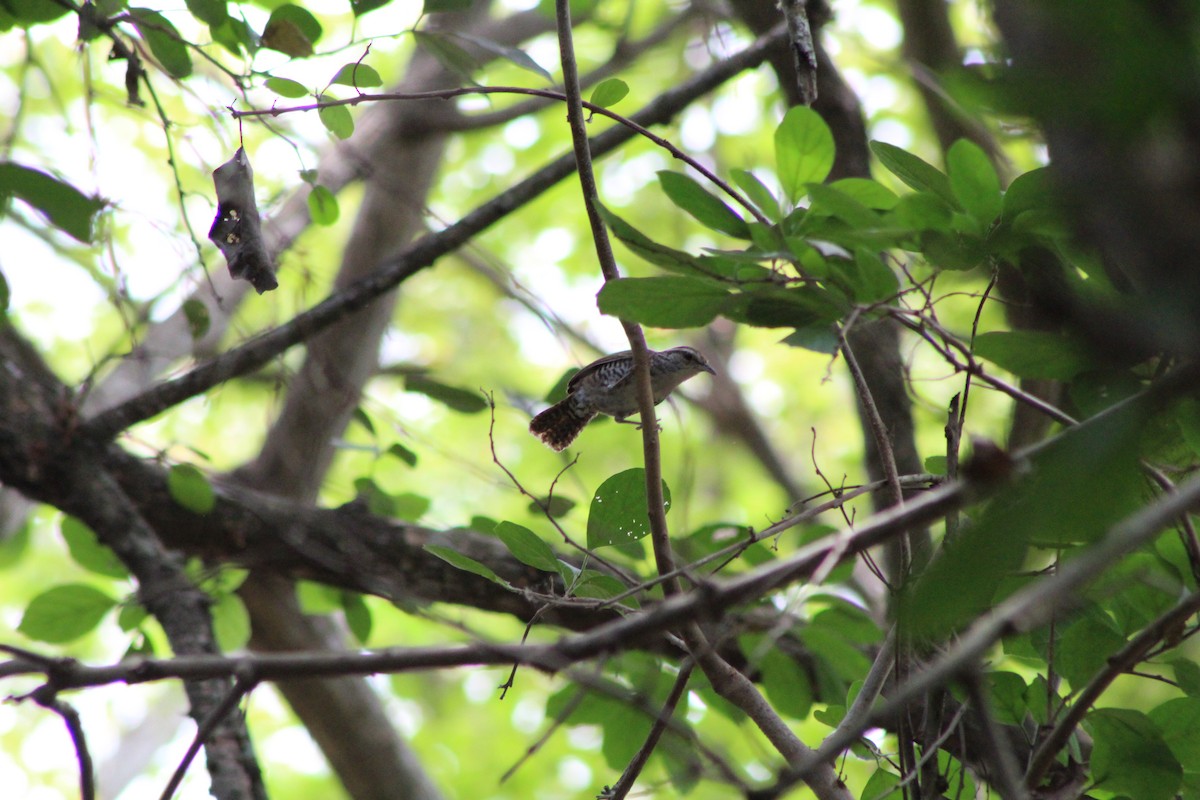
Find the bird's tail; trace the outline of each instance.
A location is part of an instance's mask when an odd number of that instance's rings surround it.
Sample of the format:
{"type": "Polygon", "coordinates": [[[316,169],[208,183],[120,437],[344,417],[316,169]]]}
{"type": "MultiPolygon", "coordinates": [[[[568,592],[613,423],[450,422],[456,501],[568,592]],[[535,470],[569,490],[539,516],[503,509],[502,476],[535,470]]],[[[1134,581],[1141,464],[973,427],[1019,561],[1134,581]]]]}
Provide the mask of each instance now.
{"type": "Polygon", "coordinates": [[[530,432],[556,451],[560,451],[569,446],[591,419],[596,416],[596,412],[587,407],[573,396],[567,398],[541,412],[532,419],[530,425],[530,432]]]}

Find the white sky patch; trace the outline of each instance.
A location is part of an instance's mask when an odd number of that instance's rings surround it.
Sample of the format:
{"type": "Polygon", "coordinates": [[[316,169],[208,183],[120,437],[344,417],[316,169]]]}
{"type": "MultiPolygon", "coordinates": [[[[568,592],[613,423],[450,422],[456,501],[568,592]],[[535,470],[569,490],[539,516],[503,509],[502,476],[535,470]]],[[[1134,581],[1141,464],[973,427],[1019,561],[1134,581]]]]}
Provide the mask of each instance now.
{"type": "Polygon", "coordinates": [[[896,120],[882,119],[872,125],[869,134],[871,139],[883,141],[904,149],[910,149],[914,143],[911,129],[906,125],[896,120]]]}
{"type": "Polygon", "coordinates": [[[502,136],[506,144],[515,149],[523,151],[537,143],[541,136],[541,127],[535,119],[530,117],[521,117],[506,123],[502,129],[502,136]]]}
{"type": "Polygon", "coordinates": [[[655,173],[668,165],[661,152],[654,151],[627,158],[609,159],[602,162],[600,181],[606,202],[615,207],[631,203],[639,191],[656,179],[655,173]]]}
{"type": "Polygon", "coordinates": [[[591,768],[581,759],[574,757],[566,757],[558,762],[558,778],[565,788],[574,791],[582,791],[592,787],[593,775],[591,768]]]}
{"type": "Polygon", "coordinates": [[[580,750],[598,750],[603,742],[603,731],[598,725],[576,725],[567,730],[567,739],[571,746],[580,750]]]}
{"type": "Polygon", "coordinates": [[[680,138],[683,149],[692,153],[706,151],[712,148],[716,140],[716,131],[711,112],[704,105],[693,105],[684,111],[680,126],[680,138]]]}
{"type": "Polygon", "coordinates": [[[762,123],[762,110],[763,104],[757,81],[739,81],[734,91],[720,94],[713,103],[712,120],[718,131],[723,135],[733,136],[749,134],[757,130],[762,123]]]}
{"type": "Polygon", "coordinates": [[[463,694],[473,703],[481,703],[496,699],[498,695],[498,686],[501,682],[492,671],[475,671],[468,674],[462,682],[463,694]]]}
{"type": "Polygon", "coordinates": [[[512,712],[511,719],[514,728],[521,733],[532,734],[539,730],[545,719],[545,705],[543,701],[528,697],[519,700],[512,712]]]}
{"type": "Polygon", "coordinates": [[[882,50],[889,50],[898,46],[902,40],[903,32],[897,20],[887,11],[879,7],[858,2],[844,2],[838,5],[837,24],[839,28],[856,31],[873,47],[882,50]]]}
{"type": "Polygon", "coordinates": [[[761,377],[764,369],[764,361],[761,355],[757,352],[745,349],[739,349],[729,358],[728,365],[729,374],[734,380],[740,383],[750,383],[761,377]]]}
{"type": "Polygon", "coordinates": [[[776,416],[784,407],[784,393],[781,387],[773,381],[759,380],[749,386],[747,399],[752,408],[760,414],[771,417],[776,416]]]}
{"type": "Polygon", "coordinates": [[[307,775],[322,775],[328,772],[328,766],[322,753],[303,726],[288,726],[272,733],[263,740],[260,746],[262,753],[261,762],[267,764],[281,764],[299,773],[307,775]]]}
{"type": "Polygon", "coordinates": [[[863,99],[864,110],[869,117],[886,110],[897,108],[900,101],[900,91],[896,82],[886,75],[876,75],[867,79],[860,95],[863,99]]]}

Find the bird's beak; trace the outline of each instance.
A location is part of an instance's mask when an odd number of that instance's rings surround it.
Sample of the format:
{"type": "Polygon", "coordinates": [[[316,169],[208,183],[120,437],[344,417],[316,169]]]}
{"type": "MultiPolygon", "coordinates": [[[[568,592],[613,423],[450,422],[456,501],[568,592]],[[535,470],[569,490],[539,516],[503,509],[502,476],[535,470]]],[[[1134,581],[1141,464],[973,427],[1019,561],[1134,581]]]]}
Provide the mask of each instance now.
{"type": "Polygon", "coordinates": [[[703,371],[705,371],[714,376],[718,373],[709,365],[706,363],[701,366],[703,371]]]}

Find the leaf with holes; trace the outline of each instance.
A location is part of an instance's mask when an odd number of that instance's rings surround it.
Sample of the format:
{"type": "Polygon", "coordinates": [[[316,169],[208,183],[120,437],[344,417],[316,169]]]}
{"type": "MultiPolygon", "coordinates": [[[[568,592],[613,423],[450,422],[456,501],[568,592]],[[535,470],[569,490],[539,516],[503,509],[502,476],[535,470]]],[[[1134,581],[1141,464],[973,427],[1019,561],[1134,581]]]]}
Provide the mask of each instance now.
{"type": "MultiPolygon", "coordinates": [[[[650,532],[644,468],[633,468],[616,474],[606,479],[596,491],[591,503],[587,527],[587,546],[591,548],[631,543],[644,537],[650,532]]],[[[664,510],[669,510],[671,503],[670,490],[663,480],[664,510]]]]}

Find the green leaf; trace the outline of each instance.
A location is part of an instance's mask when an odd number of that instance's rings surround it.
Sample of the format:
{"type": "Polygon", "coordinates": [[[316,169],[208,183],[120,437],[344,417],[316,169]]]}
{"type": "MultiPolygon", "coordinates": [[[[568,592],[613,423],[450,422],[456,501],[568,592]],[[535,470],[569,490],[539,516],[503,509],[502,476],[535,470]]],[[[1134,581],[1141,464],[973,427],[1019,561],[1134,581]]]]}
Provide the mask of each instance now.
{"type": "Polygon", "coordinates": [[[60,526],[60,531],[73,560],[82,567],[97,574],[120,579],[127,578],[130,574],[124,565],[110,548],[99,542],[98,537],[85,523],[72,516],[63,516],[60,526]]]}
{"type": "Polygon", "coordinates": [[[947,462],[947,457],[944,455],[934,455],[926,458],[924,462],[924,467],[925,471],[935,475],[945,475],[948,469],[947,462]]]}
{"type": "Polygon", "coordinates": [[[410,374],[405,377],[405,390],[423,394],[461,413],[477,413],[485,410],[489,407],[486,399],[481,393],[447,385],[433,380],[422,374],[410,374]]]}
{"type": "MultiPolygon", "coordinates": [[[[611,545],[626,544],[639,540],[650,532],[645,481],[645,470],[641,468],[631,468],[607,478],[596,491],[591,503],[587,527],[587,545],[589,549],[611,545]]],[[[669,510],[671,503],[668,485],[663,480],[664,507],[669,510]]]]}
{"type": "Polygon", "coordinates": [[[138,603],[134,602],[127,602],[120,605],[118,613],[117,622],[122,631],[129,632],[136,630],[149,616],[148,612],[138,603]]]}
{"type": "Polygon", "coordinates": [[[607,108],[611,107],[628,95],[630,86],[624,81],[617,78],[608,78],[597,85],[592,91],[589,102],[597,106],[607,108]]]}
{"type": "Polygon", "coordinates": [[[225,593],[218,596],[210,607],[213,624],[213,632],[219,649],[224,652],[229,652],[243,649],[249,640],[251,632],[249,614],[240,597],[232,593],[225,593]]]}
{"type": "MultiPolygon", "coordinates": [[[[60,18],[71,10],[70,6],[57,3],[52,0],[3,0],[0,4],[0,19],[6,18],[4,12],[11,14],[22,27],[26,27],[43,24],[60,18]]],[[[8,25],[3,25],[6,30],[8,25]]]]}
{"type": "Polygon", "coordinates": [[[671,328],[699,327],[708,324],[725,308],[730,297],[726,290],[705,281],[679,276],[666,276],[647,278],[624,278],[607,281],[598,295],[598,305],[601,312],[622,319],[656,327],[671,328]]]}
{"type": "Polygon", "coordinates": [[[1003,671],[988,673],[987,678],[989,688],[991,710],[998,722],[1011,725],[1023,725],[1028,711],[1025,695],[1027,689],[1025,681],[1017,673],[1003,671]]]}
{"type": "Polygon", "coordinates": [[[783,339],[781,343],[828,355],[832,355],[836,353],[840,345],[839,339],[830,324],[821,322],[799,327],[783,339]]]}
{"type": "Polygon", "coordinates": [[[703,260],[685,252],[679,251],[651,240],[627,222],[601,205],[597,204],[601,215],[612,232],[626,247],[650,263],[668,270],[693,276],[708,274],[703,260]]]}
{"type": "Polygon", "coordinates": [[[358,18],[371,11],[382,7],[388,4],[391,0],[350,0],[351,7],[354,15],[358,18]]]}
{"type": "Polygon", "coordinates": [[[401,461],[411,467],[416,467],[418,460],[417,454],[413,451],[399,443],[394,443],[387,449],[386,454],[401,461]]]}
{"type": "Polygon", "coordinates": [[[493,54],[510,62],[516,66],[527,71],[535,73],[549,82],[553,82],[553,76],[526,52],[516,47],[505,45],[490,39],[461,32],[455,32],[451,34],[458,39],[466,41],[485,51],[493,54]]]}
{"type": "Polygon", "coordinates": [[[433,55],[442,66],[452,73],[457,75],[465,81],[474,84],[473,75],[480,65],[479,61],[446,35],[439,33],[418,30],[412,32],[417,44],[433,55]]]}
{"type": "Polygon", "coordinates": [[[172,466],[167,475],[168,492],[179,505],[197,514],[208,514],[215,507],[215,494],[207,477],[194,465],[184,463],[172,466]]]}
{"type": "Polygon", "coordinates": [[[314,45],[323,33],[322,26],[310,12],[298,5],[286,4],[273,9],[261,37],[261,46],[284,53],[295,58],[303,58],[313,55],[314,45]]]}
{"type": "Polygon", "coordinates": [[[358,89],[382,86],[383,80],[375,69],[363,63],[356,62],[343,65],[330,83],[350,86],[358,89]]]}
{"type": "Polygon", "coordinates": [[[142,37],[148,44],[152,53],[170,75],[178,79],[187,78],[192,72],[192,64],[188,50],[175,27],[159,12],[144,8],[130,8],[129,13],[142,37]]]}
{"type": "Polygon", "coordinates": [[[749,239],[750,235],[747,223],[720,199],[702,187],[695,179],[683,174],[664,170],[657,172],[662,190],[674,204],[686,212],[706,227],[736,238],[749,239]]]}
{"type": "Polygon", "coordinates": [[[546,513],[549,517],[558,518],[564,516],[575,507],[576,502],[560,495],[555,495],[550,497],[542,497],[530,502],[527,509],[532,513],[537,514],[546,513]]]}
{"type": "Polygon", "coordinates": [[[1192,772],[1200,772],[1200,699],[1193,697],[1182,697],[1168,700],[1150,711],[1149,718],[1160,730],[1168,746],[1185,770],[1192,772]]]}
{"type": "Polygon", "coordinates": [[[947,154],[947,164],[951,189],[963,208],[985,226],[991,225],[1001,213],[1002,203],[1000,182],[994,167],[987,155],[978,145],[966,139],[960,139],[953,144],[947,154]]]}
{"type": "Polygon", "coordinates": [[[558,559],[551,547],[529,529],[512,522],[501,521],[494,531],[513,556],[526,565],[545,571],[555,573],[558,569],[558,559]]]}
{"type": "Polygon", "coordinates": [[[894,272],[889,268],[875,251],[860,247],[855,250],[855,261],[847,265],[846,275],[854,289],[854,298],[857,302],[866,304],[882,302],[894,298],[900,290],[899,281],[894,272]]]}
{"type": "Polygon", "coordinates": [[[1147,407],[1135,401],[1107,415],[1089,419],[1062,434],[1038,453],[1018,481],[999,492],[970,526],[945,548],[900,599],[900,616],[918,636],[942,636],[993,605],[1005,580],[1021,566],[1027,547],[1033,544],[1048,548],[1093,541],[1139,505],[1138,453],[1144,435],[1147,407]]]}
{"type": "Polygon", "coordinates": [[[761,327],[789,327],[804,328],[820,325],[828,326],[841,317],[845,310],[831,292],[818,286],[808,285],[786,289],[766,287],[732,296],[724,309],[724,315],[730,319],[761,327]]]}
{"type": "MultiPolygon", "coordinates": [[[[574,583],[573,595],[580,598],[597,599],[609,599],[625,593],[630,588],[621,581],[613,576],[592,570],[584,570],[579,580],[574,583]]],[[[640,605],[637,599],[631,595],[623,599],[621,603],[636,608],[640,605]]]]}
{"type": "MultiPolygon", "coordinates": [[[[353,118],[348,108],[343,105],[323,105],[318,110],[319,118],[326,129],[342,140],[347,139],[353,134],[354,128],[353,118]]],[[[329,102],[323,98],[322,102],[329,102]]]]}
{"type": "Polygon", "coordinates": [[[314,185],[309,194],[307,202],[311,217],[314,223],[324,226],[333,225],[341,215],[337,198],[327,187],[320,185],[314,185]]]}
{"type": "MultiPolygon", "coordinates": [[[[92,228],[96,214],[104,207],[104,201],[96,197],[89,197],[71,185],[40,171],[9,162],[0,163],[0,202],[12,197],[18,198],[46,216],[53,225],[81,242],[90,242],[93,234],[92,228]]],[[[4,292],[5,306],[7,308],[7,284],[4,292]]]]}
{"type": "Polygon", "coordinates": [[[203,301],[196,299],[190,299],[185,301],[182,307],[188,326],[190,334],[193,340],[198,340],[204,337],[210,329],[211,319],[207,305],[203,301]]]}
{"type": "Polygon", "coordinates": [[[391,494],[391,517],[412,522],[416,522],[428,511],[432,504],[432,500],[422,495],[406,492],[391,494]]]}
{"type": "Polygon", "coordinates": [[[805,194],[807,185],[824,181],[832,168],[835,152],[834,140],[828,126],[816,111],[804,106],[796,106],[788,110],[774,134],[776,169],[786,196],[794,203],[805,194]]]}
{"type": "Polygon", "coordinates": [[[948,176],[922,159],[896,146],[880,141],[871,141],[870,146],[872,151],[884,166],[909,187],[919,191],[930,191],[953,206],[957,204],[948,176]]]}
{"type": "Polygon", "coordinates": [[[1052,191],[1049,170],[1043,167],[1024,173],[1013,180],[1004,194],[1002,206],[1004,220],[1011,223],[1021,214],[1028,211],[1045,211],[1052,207],[1052,191]]]}
{"type": "Polygon", "coordinates": [[[429,553],[459,569],[480,576],[503,586],[508,586],[508,582],[497,576],[495,572],[485,565],[448,547],[427,544],[423,547],[429,553]]]}
{"type": "Polygon", "coordinates": [[[6,317],[10,302],[10,291],[8,283],[2,272],[0,272],[0,323],[6,317]]]}
{"type": "Polygon", "coordinates": [[[1058,636],[1055,645],[1055,669],[1069,681],[1073,690],[1082,687],[1106,664],[1108,656],[1120,649],[1125,643],[1125,639],[1109,616],[1095,606],[1090,606],[1063,628],[1057,629],[1058,636]]]}
{"type": "MultiPolygon", "coordinates": [[[[808,716],[814,699],[813,691],[807,675],[797,662],[772,645],[766,652],[758,663],[763,687],[768,698],[777,710],[795,719],[802,720],[808,716]]],[[[748,653],[758,653],[762,637],[747,637],[750,642],[744,647],[748,653]]]]}
{"type": "Polygon", "coordinates": [[[810,220],[822,214],[832,216],[845,222],[854,228],[865,229],[878,228],[883,220],[878,214],[848,195],[832,187],[821,184],[809,184],[806,189],[812,201],[809,214],[806,219],[810,220]]]}
{"type": "Polygon", "coordinates": [[[880,211],[887,211],[893,209],[900,202],[900,198],[891,190],[872,179],[852,177],[838,180],[829,184],[829,188],[833,189],[843,195],[853,199],[861,205],[867,208],[880,211]]]}
{"type": "Polygon", "coordinates": [[[360,645],[365,645],[369,639],[373,624],[373,618],[369,607],[360,593],[344,591],[340,593],[342,610],[348,627],[360,645]]]}
{"type": "Polygon", "coordinates": [[[281,96],[294,99],[302,98],[311,93],[304,85],[291,79],[275,77],[269,77],[265,83],[266,87],[273,92],[281,96]]]}
{"type": "Polygon", "coordinates": [[[472,0],[425,0],[423,13],[430,13],[460,11],[468,10],[471,6],[472,0]]]}
{"type": "Polygon", "coordinates": [[[1176,681],[1186,694],[1193,697],[1200,697],[1200,666],[1194,661],[1187,659],[1177,659],[1170,662],[1175,674],[1176,681]]]}
{"type": "Polygon", "coordinates": [[[731,175],[735,183],[764,216],[772,222],[778,222],[782,217],[779,201],[765,184],[753,173],[743,169],[732,169],[731,175]]]}
{"type": "Polygon", "coordinates": [[[1143,713],[1129,709],[1106,708],[1090,711],[1086,719],[1093,736],[1093,748],[1091,762],[1093,778],[1100,789],[1119,794],[1125,794],[1138,800],[1169,800],[1174,797],[1183,777],[1182,767],[1168,746],[1156,725],[1143,713]]]}
{"type": "Polygon", "coordinates": [[[228,19],[227,0],[184,0],[188,10],[198,19],[203,22],[211,28],[220,26],[228,19]]]}
{"type": "Polygon", "coordinates": [[[988,331],[976,336],[974,351],[976,355],[986,359],[1022,378],[1033,378],[1067,380],[1092,367],[1093,361],[1085,346],[1061,334],[1037,331],[988,331]]]}
{"type": "Polygon", "coordinates": [[[900,777],[894,773],[880,767],[869,778],[861,794],[861,798],[869,798],[869,800],[901,800],[904,796],[900,777]]]}
{"type": "Polygon", "coordinates": [[[84,584],[66,584],[49,589],[34,597],[26,609],[17,629],[29,638],[53,644],[60,644],[79,638],[95,628],[107,612],[116,605],[115,600],[94,587],[84,584]]]}

